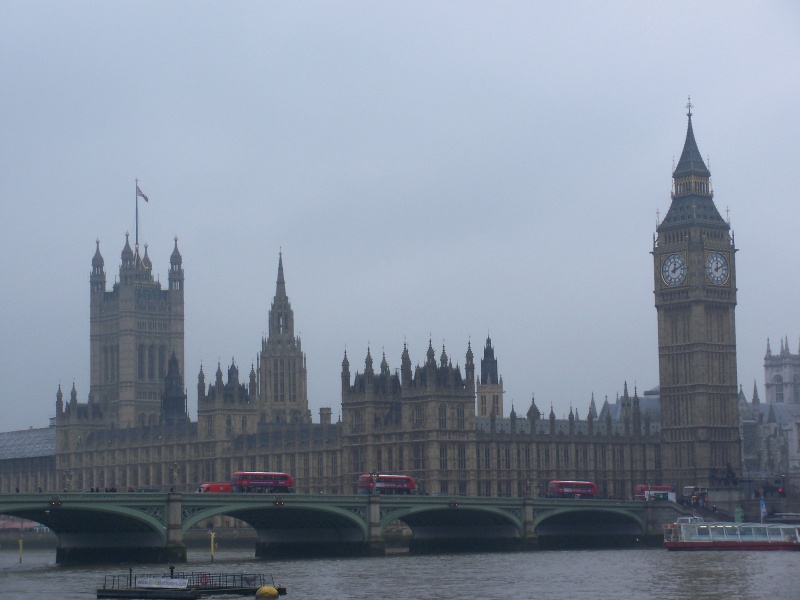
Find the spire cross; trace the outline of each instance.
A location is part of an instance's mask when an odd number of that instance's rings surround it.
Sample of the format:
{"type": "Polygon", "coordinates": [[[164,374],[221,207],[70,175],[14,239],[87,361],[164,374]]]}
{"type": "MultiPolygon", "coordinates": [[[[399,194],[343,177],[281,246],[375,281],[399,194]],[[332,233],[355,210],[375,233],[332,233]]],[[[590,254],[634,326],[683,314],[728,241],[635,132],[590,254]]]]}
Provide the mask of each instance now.
{"type": "Polygon", "coordinates": [[[729,207],[726,207],[726,220],[729,224],[730,222],[730,220],[729,215],[730,211],[729,207]]]}
{"type": "Polygon", "coordinates": [[[688,97],[688,101],[686,107],[688,110],[687,116],[691,117],[692,115],[691,110],[693,107],[692,103],[691,105],[691,99],[689,95],[688,97]]]}

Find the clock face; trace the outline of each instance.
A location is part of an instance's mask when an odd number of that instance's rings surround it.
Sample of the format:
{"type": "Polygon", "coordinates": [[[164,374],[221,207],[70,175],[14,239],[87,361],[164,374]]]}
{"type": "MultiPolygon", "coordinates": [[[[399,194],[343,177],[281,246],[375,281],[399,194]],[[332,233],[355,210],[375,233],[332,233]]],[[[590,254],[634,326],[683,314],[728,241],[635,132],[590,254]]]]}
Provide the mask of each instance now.
{"type": "Polygon", "coordinates": [[[675,286],[680,284],[685,280],[686,274],[686,263],[682,255],[678,254],[669,254],[662,264],[662,277],[665,283],[670,286],[675,286]]]}
{"type": "Polygon", "coordinates": [[[727,259],[724,255],[718,252],[712,252],[707,255],[706,268],[707,276],[712,283],[716,285],[723,285],[728,279],[729,271],[727,259]]]}

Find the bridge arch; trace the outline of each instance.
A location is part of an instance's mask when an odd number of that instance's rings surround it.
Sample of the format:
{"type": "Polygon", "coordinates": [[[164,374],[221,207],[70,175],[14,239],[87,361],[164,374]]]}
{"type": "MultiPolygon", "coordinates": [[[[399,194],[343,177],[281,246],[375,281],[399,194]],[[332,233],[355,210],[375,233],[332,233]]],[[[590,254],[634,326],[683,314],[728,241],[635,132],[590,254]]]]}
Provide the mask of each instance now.
{"type": "Polygon", "coordinates": [[[647,530],[647,523],[640,515],[625,508],[590,506],[559,507],[539,512],[534,516],[533,529],[540,548],[597,547],[616,547],[625,546],[642,539],[647,530]]]}
{"type": "Polygon", "coordinates": [[[265,530],[286,529],[290,521],[292,525],[303,523],[307,529],[314,528],[335,528],[359,531],[360,542],[368,539],[368,525],[364,519],[350,510],[329,504],[316,504],[287,505],[270,500],[262,503],[245,505],[229,503],[204,508],[190,512],[185,509],[181,527],[183,534],[203,520],[222,515],[242,520],[258,531],[265,530]]]}

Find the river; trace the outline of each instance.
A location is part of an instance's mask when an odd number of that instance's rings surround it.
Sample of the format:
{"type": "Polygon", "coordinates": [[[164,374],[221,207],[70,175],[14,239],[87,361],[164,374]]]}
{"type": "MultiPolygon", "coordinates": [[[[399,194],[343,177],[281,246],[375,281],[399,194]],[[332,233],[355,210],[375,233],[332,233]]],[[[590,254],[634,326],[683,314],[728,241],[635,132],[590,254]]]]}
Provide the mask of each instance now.
{"type": "MultiPolygon", "coordinates": [[[[800,552],[671,552],[655,549],[546,551],[519,553],[455,554],[425,556],[398,555],[378,558],[318,559],[257,562],[248,551],[218,551],[212,564],[207,552],[190,549],[189,563],[177,568],[196,571],[272,573],[276,582],[287,586],[289,600],[377,599],[420,600],[478,599],[499,600],[558,599],[685,599],[720,600],[733,598],[778,600],[800,598],[800,552]]],[[[18,549],[4,546],[0,551],[0,598],[4,600],[31,599],[74,600],[95,598],[95,591],[106,574],[126,574],[128,566],[61,567],[54,564],[55,550],[25,550],[20,565],[18,549]]],[[[164,566],[134,565],[134,573],[149,573],[167,571],[164,566]]]]}

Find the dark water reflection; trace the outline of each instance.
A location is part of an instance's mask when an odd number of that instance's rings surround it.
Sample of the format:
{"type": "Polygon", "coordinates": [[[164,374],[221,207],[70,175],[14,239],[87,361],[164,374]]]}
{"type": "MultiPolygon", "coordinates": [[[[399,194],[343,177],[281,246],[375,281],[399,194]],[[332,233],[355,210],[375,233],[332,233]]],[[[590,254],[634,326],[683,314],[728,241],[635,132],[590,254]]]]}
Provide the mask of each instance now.
{"type": "MultiPolygon", "coordinates": [[[[232,572],[272,572],[277,582],[287,586],[290,600],[367,599],[385,598],[419,600],[471,599],[524,600],[536,598],[557,599],[667,599],[676,598],[712,600],[734,598],[783,600],[800,597],[800,552],[669,552],[659,549],[624,550],[564,551],[423,556],[395,556],[380,558],[322,559],[261,562],[250,559],[248,552],[217,552],[215,564],[208,562],[208,554],[193,552],[186,570],[232,572]]],[[[2,548],[0,552],[0,599],[35,598],[66,600],[93,598],[104,575],[126,573],[128,565],[60,568],[54,564],[55,552],[48,550],[25,551],[21,565],[17,549],[2,548]]],[[[133,566],[135,572],[161,572],[165,566],[133,566]]]]}

